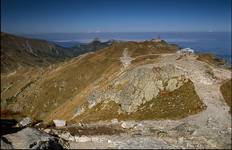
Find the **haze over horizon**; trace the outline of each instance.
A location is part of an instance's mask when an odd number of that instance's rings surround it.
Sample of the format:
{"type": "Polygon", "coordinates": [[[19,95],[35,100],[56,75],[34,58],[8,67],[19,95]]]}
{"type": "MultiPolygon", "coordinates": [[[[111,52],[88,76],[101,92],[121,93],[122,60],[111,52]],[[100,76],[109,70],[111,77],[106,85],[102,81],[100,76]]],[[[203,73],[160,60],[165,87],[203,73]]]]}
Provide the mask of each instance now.
{"type": "Polygon", "coordinates": [[[111,0],[71,0],[67,1],[63,0],[39,0],[41,1],[32,0],[28,1],[24,0],[19,1],[15,0],[1,0],[1,31],[15,34],[56,33],[91,33],[114,32],[227,32],[231,32],[231,0],[163,0],[165,1],[157,0],[132,0],[119,0],[115,1],[111,0]]]}

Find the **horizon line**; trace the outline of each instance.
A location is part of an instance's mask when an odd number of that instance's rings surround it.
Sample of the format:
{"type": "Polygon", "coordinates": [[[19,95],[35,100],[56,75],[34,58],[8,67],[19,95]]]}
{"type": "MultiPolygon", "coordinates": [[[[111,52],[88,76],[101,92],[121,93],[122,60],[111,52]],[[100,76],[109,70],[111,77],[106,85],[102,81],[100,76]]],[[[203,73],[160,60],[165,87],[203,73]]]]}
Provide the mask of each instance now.
{"type": "Polygon", "coordinates": [[[228,32],[232,32],[232,31],[124,31],[114,32],[110,31],[102,32],[40,32],[28,33],[12,32],[1,31],[1,32],[6,33],[18,35],[28,35],[49,34],[96,34],[113,33],[197,33],[201,32],[212,33],[225,32],[223,33],[228,32]]]}

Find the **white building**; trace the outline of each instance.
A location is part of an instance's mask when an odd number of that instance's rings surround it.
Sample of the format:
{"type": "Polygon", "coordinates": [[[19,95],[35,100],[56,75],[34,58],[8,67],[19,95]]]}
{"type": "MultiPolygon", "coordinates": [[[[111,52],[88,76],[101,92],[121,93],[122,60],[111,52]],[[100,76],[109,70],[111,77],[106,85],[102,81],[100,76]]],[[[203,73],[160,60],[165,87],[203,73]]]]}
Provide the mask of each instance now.
{"type": "Polygon", "coordinates": [[[194,52],[194,50],[190,48],[185,48],[180,50],[176,53],[187,54],[193,54],[194,52]]]}
{"type": "Polygon", "coordinates": [[[159,39],[152,39],[152,42],[161,42],[163,40],[159,39]]]}

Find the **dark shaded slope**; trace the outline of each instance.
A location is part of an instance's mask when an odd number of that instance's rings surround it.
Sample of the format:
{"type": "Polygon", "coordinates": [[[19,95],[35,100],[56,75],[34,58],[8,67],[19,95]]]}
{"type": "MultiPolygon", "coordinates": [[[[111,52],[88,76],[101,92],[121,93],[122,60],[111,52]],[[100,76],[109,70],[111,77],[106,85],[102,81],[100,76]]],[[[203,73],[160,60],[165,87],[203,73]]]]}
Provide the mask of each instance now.
{"type": "Polygon", "coordinates": [[[231,95],[232,91],[231,93],[232,85],[231,87],[232,81],[232,79],[228,80],[227,80],[221,85],[220,90],[224,98],[224,99],[230,108],[230,112],[232,115],[231,109],[232,111],[232,101],[231,103],[232,99],[232,95],[231,97],[232,93],[231,95]]]}
{"type": "Polygon", "coordinates": [[[44,66],[61,61],[62,61],[66,58],[74,56],[73,55],[71,50],[63,48],[53,43],[42,40],[31,39],[12,35],[5,33],[1,33],[1,72],[7,72],[12,71],[20,67],[33,66],[33,67],[38,66],[44,66]]]}

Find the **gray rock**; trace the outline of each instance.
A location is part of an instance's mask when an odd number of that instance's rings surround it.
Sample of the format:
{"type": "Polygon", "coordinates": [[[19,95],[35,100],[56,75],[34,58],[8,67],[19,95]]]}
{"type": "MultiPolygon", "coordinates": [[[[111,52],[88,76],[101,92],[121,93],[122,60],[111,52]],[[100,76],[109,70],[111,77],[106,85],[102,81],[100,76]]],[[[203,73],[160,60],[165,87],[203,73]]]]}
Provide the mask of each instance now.
{"type": "Polygon", "coordinates": [[[75,141],[75,137],[73,136],[68,132],[64,132],[60,134],[57,135],[63,139],[71,141],[75,141]]]}
{"type": "Polygon", "coordinates": [[[119,58],[121,59],[120,60],[124,68],[128,67],[131,63],[131,61],[134,59],[130,57],[128,53],[128,48],[125,48],[123,52],[123,56],[119,58]]]}
{"type": "Polygon", "coordinates": [[[126,129],[130,129],[135,127],[135,123],[133,122],[122,122],[121,127],[126,129]]]}
{"type": "Polygon", "coordinates": [[[6,138],[2,137],[1,138],[1,149],[13,149],[13,146],[12,145],[6,138]]]}
{"type": "Polygon", "coordinates": [[[62,146],[56,141],[58,140],[46,133],[33,128],[28,128],[30,127],[23,129],[18,132],[11,134],[4,135],[3,137],[7,139],[12,145],[14,149],[62,149],[62,146]]]}
{"type": "Polygon", "coordinates": [[[53,120],[54,123],[56,127],[62,127],[66,125],[66,121],[64,120],[53,120]]]}
{"type": "Polygon", "coordinates": [[[105,101],[112,100],[121,105],[121,110],[125,113],[131,113],[137,111],[140,105],[152,100],[152,99],[157,97],[162,90],[166,89],[169,91],[173,91],[178,88],[182,86],[185,81],[187,81],[184,76],[184,72],[176,68],[172,65],[168,65],[160,67],[149,66],[143,65],[145,66],[140,66],[133,69],[122,74],[115,79],[111,81],[106,89],[93,89],[87,98],[89,104],[89,108],[90,108],[100,102],[105,101]]]}
{"type": "Polygon", "coordinates": [[[29,117],[25,117],[27,118],[23,118],[19,123],[19,126],[24,127],[30,125],[32,123],[32,119],[29,117]]]}
{"type": "Polygon", "coordinates": [[[118,123],[118,119],[116,118],[114,119],[112,119],[111,122],[113,124],[117,124],[118,123]]]}
{"type": "Polygon", "coordinates": [[[176,88],[177,90],[177,83],[178,83],[177,79],[173,78],[175,79],[170,79],[168,82],[168,84],[166,88],[166,90],[171,91],[175,90],[176,88]]]}
{"type": "Polygon", "coordinates": [[[197,127],[191,125],[187,123],[183,123],[179,125],[174,128],[173,130],[177,131],[178,135],[183,136],[187,136],[192,135],[195,131],[197,127]]]}
{"type": "Polygon", "coordinates": [[[49,129],[44,129],[44,132],[49,133],[51,132],[51,129],[47,128],[49,129]]]}

